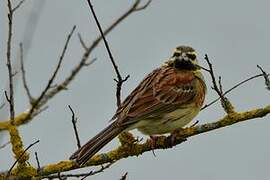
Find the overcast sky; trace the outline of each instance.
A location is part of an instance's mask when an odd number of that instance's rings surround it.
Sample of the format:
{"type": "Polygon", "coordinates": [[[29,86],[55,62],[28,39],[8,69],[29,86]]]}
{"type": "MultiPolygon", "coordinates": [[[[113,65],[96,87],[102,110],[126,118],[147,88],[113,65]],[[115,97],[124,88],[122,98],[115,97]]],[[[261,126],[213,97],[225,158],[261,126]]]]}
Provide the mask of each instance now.
{"type": "MultiPolygon", "coordinates": [[[[270,30],[269,15],[270,2],[266,0],[238,0],[216,1],[212,0],[196,1],[170,0],[166,1],[154,0],[146,10],[133,14],[116,28],[108,37],[109,44],[122,74],[131,76],[127,83],[123,85],[123,94],[124,98],[140,82],[145,75],[165,61],[170,55],[174,47],[181,45],[190,45],[198,51],[200,63],[206,67],[203,57],[206,52],[212,61],[217,74],[222,76],[224,90],[228,89],[240,81],[259,72],[255,65],[262,65],[266,71],[270,72],[269,54],[270,30]]],[[[150,152],[138,157],[131,157],[119,161],[108,170],[92,178],[97,180],[118,179],[127,171],[129,179],[185,179],[192,180],[205,179],[212,180],[243,179],[247,180],[260,179],[269,179],[270,153],[269,139],[270,135],[270,123],[269,116],[264,118],[242,123],[189,138],[187,142],[168,150],[159,150],[155,151],[157,158],[150,152]]],[[[41,165],[52,163],[67,159],[76,148],[76,143],[72,128],[70,112],[66,106],[71,105],[79,119],[78,125],[81,141],[85,142],[106,126],[116,110],[114,71],[102,43],[89,58],[98,58],[94,64],[82,70],[66,91],[60,94],[49,103],[49,109],[44,112],[27,125],[20,127],[20,131],[26,146],[38,139],[40,143],[31,148],[31,163],[35,164],[34,151],[38,152],[41,165]]],[[[58,60],[66,38],[73,25],[77,25],[76,33],[80,32],[86,43],[90,44],[99,34],[89,11],[86,1],[64,0],[29,0],[15,13],[14,22],[13,61],[16,57],[16,52],[23,37],[23,33],[33,5],[39,1],[43,1],[44,5],[35,32],[31,48],[25,58],[26,62],[27,79],[32,93],[36,97],[45,86],[58,60]]],[[[234,91],[228,96],[238,111],[244,111],[269,104],[270,92],[265,89],[262,79],[248,83],[234,91]]],[[[111,2],[104,0],[95,0],[93,3],[102,26],[106,27],[129,7],[133,1],[117,0],[111,2]]],[[[7,78],[6,57],[7,23],[7,10],[5,1],[0,1],[0,60],[0,89],[4,90],[7,78]]],[[[58,77],[58,82],[68,75],[74,65],[80,61],[83,50],[75,33],[72,39],[58,77]]],[[[225,115],[218,103],[202,112],[196,117],[200,124],[217,120],[225,115]]],[[[15,94],[16,112],[20,113],[28,108],[27,98],[20,79],[15,94]]],[[[7,169],[13,162],[10,145],[4,149],[0,149],[1,170],[7,169]]],[[[208,91],[206,102],[210,102],[218,96],[210,89],[211,83],[208,74],[204,73],[207,81],[208,91]]],[[[105,147],[102,151],[110,150],[119,144],[116,138],[112,143],[105,147]]],[[[8,142],[7,134],[1,142],[8,142]]],[[[84,172],[90,172],[88,167],[84,172]]],[[[138,136],[142,135],[135,131],[138,136]]]]}

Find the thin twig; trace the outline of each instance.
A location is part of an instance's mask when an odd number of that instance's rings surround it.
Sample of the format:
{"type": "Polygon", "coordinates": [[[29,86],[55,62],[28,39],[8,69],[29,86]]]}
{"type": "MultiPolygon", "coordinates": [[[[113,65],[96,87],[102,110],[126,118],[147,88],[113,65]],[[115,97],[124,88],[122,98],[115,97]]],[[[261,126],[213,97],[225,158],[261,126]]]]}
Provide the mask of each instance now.
{"type": "Polygon", "coordinates": [[[29,115],[27,116],[31,117],[31,116],[34,111],[38,107],[40,102],[46,94],[47,92],[50,88],[61,66],[63,60],[66,53],[67,48],[74,31],[75,31],[76,26],[73,26],[73,27],[70,33],[68,34],[67,39],[66,41],[62,52],[57,65],[55,70],[54,71],[45,88],[42,92],[41,94],[33,104],[29,112],[29,115]]]}
{"type": "MultiPolygon", "coordinates": [[[[264,77],[264,74],[257,74],[259,75],[255,75],[248,78],[238,83],[229,89],[224,92],[223,95],[224,96],[231,92],[233,90],[239,87],[239,86],[243,85],[249,81],[254,80],[252,79],[256,79],[260,77],[264,77]]],[[[220,100],[220,97],[218,97],[218,98],[205,105],[205,106],[200,109],[203,110],[207,108],[215,103],[219,100],[220,100]]],[[[268,74],[267,74],[268,76],[270,75],[268,74]]]]}
{"type": "Polygon", "coordinates": [[[91,10],[93,16],[95,20],[97,26],[102,38],[104,43],[110,59],[115,71],[117,75],[117,78],[120,80],[122,80],[122,78],[117,65],[116,64],[112,54],[108,43],[106,39],[101,26],[99,22],[93,7],[90,1],[91,0],[87,0],[89,6],[91,10]]]}
{"type": "Polygon", "coordinates": [[[269,74],[268,74],[263,70],[261,66],[257,65],[257,66],[261,71],[265,80],[265,84],[267,89],[270,90],[270,85],[269,74]]]}
{"type": "MultiPolygon", "coordinates": [[[[86,173],[70,174],[60,174],[60,178],[65,178],[74,177],[78,178],[82,177],[82,179],[84,179],[90,176],[92,176],[102,172],[106,169],[110,168],[114,163],[115,162],[111,162],[105,165],[106,166],[101,166],[99,169],[94,171],[92,169],[91,171],[86,173]]],[[[59,180],[59,174],[52,174],[54,175],[42,176],[42,180],[44,178],[53,179],[58,178],[59,180]]]]}
{"type": "Polygon", "coordinates": [[[85,43],[82,38],[81,34],[79,33],[78,32],[78,37],[81,44],[85,51],[87,51],[88,48],[87,47],[85,43]]]}
{"type": "Polygon", "coordinates": [[[10,145],[10,141],[7,142],[0,146],[0,150],[1,149],[5,148],[9,143],[10,145]]]}
{"type": "Polygon", "coordinates": [[[113,161],[109,163],[104,166],[105,165],[101,165],[101,168],[99,170],[93,171],[87,175],[86,175],[82,178],[80,179],[83,180],[88,177],[102,172],[106,169],[107,169],[112,166],[115,162],[116,161],[113,161]]]}
{"type": "Polygon", "coordinates": [[[2,109],[5,105],[5,103],[3,103],[0,105],[0,109],[2,109]]]}
{"type": "Polygon", "coordinates": [[[77,117],[75,117],[75,114],[73,110],[69,104],[68,107],[70,110],[72,114],[72,122],[75,135],[78,149],[81,147],[80,139],[79,136],[76,124],[77,122],[77,117]]]}
{"type": "Polygon", "coordinates": [[[89,66],[93,64],[97,59],[98,58],[95,58],[91,60],[92,61],[86,62],[84,64],[84,66],[89,66]]]}
{"type": "Polygon", "coordinates": [[[10,113],[10,118],[11,124],[14,124],[15,109],[14,106],[14,96],[13,79],[13,74],[11,62],[11,49],[13,25],[13,12],[12,5],[10,0],[7,0],[8,6],[8,32],[7,49],[7,60],[6,64],[8,69],[9,83],[9,101],[10,113]]]}
{"type": "Polygon", "coordinates": [[[64,180],[68,178],[62,178],[61,176],[61,172],[58,172],[57,175],[59,177],[56,177],[60,180],[64,180]]]}
{"type": "Polygon", "coordinates": [[[121,75],[117,65],[114,59],[108,43],[106,39],[101,26],[94,10],[93,5],[92,5],[90,0],[87,0],[89,6],[96,23],[97,26],[102,38],[106,48],[108,54],[111,62],[115,71],[115,72],[117,76],[117,80],[115,80],[117,83],[116,97],[117,99],[117,106],[120,106],[121,102],[121,92],[122,84],[129,78],[129,74],[126,78],[123,79],[121,75]]]}
{"type": "Polygon", "coordinates": [[[7,91],[4,91],[5,96],[7,101],[10,103],[10,101],[7,91]]]}
{"type": "Polygon", "coordinates": [[[40,168],[40,164],[37,152],[35,152],[35,157],[37,164],[37,172],[39,172],[41,167],[40,168]]]}
{"type": "Polygon", "coordinates": [[[217,85],[216,79],[214,74],[214,70],[213,69],[212,64],[209,59],[207,54],[205,54],[205,59],[209,67],[209,71],[212,81],[213,86],[212,89],[215,90],[223,102],[224,100],[225,102],[225,97],[223,95],[221,91],[217,85]]]}
{"type": "Polygon", "coordinates": [[[216,91],[216,92],[219,96],[220,97],[222,106],[224,109],[228,114],[233,112],[234,111],[233,107],[229,101],[224,95],[222,92],[221,77],[219,77],[219,85],[218,87],[217,83],[214,73],[213,67],[209,59],[207,54],[205,54],[205,59],[209,67],[209,71],[208,71],[211,77],[213,86],[212,89],[216,91]]]}
{"type": "Polygon", "coordinates": [[[23,85],[29,100],[30,104],[34,103],[33,102],[33,98],[30,92],[29,88],[27,84],[26,78],[26,74],[24,66],[23,51],[23,45],[24,44],[20,43],[20,57],[21,67],[22,77],[23,85]]]}
{"type": "Polygon", "coordinates": [[[119,179],[122,180],[126,180],[127,178],[128,172],[127,172],[119,179]]]}
{"type": "Polygon", "coordinates": [[[26,0],[22,0],[11,10],[14,12],[19,8],[20,8],[20,7],[24,2],[26,0]]]}
{"type": "Polygon", "coordinates": [[[7,176],[9,176],[12,170],[18,162],[28,150],[30,148],[34,145],[40,142],[39,141],[38,139],[37,141],[36,141],[28,146],[19,157],[20,158],[17,158],[15,162],[13,164],[9,170],[7,174],[7,176]]]}

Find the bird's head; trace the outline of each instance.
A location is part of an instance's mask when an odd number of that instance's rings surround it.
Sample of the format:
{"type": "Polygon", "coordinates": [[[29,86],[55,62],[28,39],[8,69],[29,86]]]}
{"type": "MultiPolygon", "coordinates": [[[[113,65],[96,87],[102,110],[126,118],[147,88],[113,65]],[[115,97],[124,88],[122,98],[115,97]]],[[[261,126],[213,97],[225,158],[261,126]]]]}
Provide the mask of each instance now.
{"type": "Polygon", "coordinates": [[[166,64],[175,68],[179,70],[186,70],[195,71],[200,69],[199,65],[198,67],[197,55],[196,51],[192,48],[188,46],[178,46],[174,51],[168,62],[166,62],[166,64]]]}

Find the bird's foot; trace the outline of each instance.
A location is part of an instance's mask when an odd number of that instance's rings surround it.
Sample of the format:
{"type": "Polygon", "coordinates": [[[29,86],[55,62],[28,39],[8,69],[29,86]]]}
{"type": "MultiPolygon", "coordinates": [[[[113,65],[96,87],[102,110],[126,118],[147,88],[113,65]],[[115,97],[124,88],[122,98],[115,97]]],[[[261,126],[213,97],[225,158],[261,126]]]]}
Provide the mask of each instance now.
{"type": "Polygon", "coordinates": [[[151,145],[151,149],[154,156],[156,157],[156,155],[154,151],[155,147],[156,147],[156,143],[158,139],[158,136],[150,135],[151,142],[150,140],[151,145]]]}
{"type": "Polygon", "coordinates": [[[182,129],[184,128],[180,128],[175,130],[171,133],[171,135],[167,137],[167,142],[170,148],[171,147],[172,147],[176,145],[178,141],[183,142],[187,140],[185,137],[183,137],[179,136],[180,131],[184,130],[182,129]]]}

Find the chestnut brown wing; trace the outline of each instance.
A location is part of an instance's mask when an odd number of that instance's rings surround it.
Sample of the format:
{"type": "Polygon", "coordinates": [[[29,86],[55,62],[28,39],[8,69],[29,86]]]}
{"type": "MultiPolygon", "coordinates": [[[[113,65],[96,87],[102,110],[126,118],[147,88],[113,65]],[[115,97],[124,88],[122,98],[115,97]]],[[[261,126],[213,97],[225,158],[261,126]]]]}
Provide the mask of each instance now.
{"type": "Polygon", "coordinates": [[[116,118],[120,125],[129,125],[137,122],[138,120],[146,118],[158,118],[162,117],[165,113],[171,112],[179,108],[183,107],[183,105],[190,103],[195,96],[196,92],[195,84],[196,79],[192,72],[180,72],[170,67],[162,67],[154,71],[145,78],[139,85],[127,98],[122,105],[118,110],[114,118],[116,118]]]}

